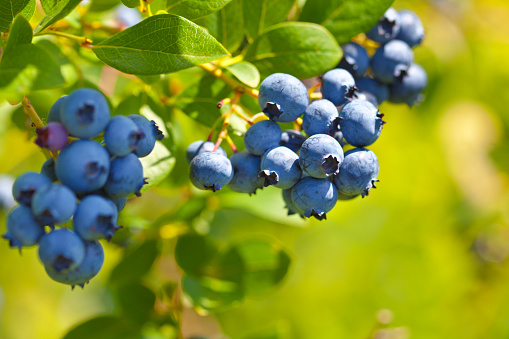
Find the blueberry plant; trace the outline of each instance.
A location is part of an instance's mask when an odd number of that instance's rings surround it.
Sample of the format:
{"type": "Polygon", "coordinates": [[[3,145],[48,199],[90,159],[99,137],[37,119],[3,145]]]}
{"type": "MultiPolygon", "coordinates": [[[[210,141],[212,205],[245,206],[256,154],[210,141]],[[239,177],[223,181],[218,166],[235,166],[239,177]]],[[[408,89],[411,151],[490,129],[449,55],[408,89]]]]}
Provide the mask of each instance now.
{"type": "Polygon", "coordinates": [[[280,190],[289,214],[322,220],[338,201],[366,196],[378,180],[379,164],[375,153],[367,148],[379,138],[385,122],[377,107],[385,100],[412,105],[420,101],[427,82],[425,69],[413,62],[412,48],[420,44],[424,36],[423,25],[413,11],[391,9],[392,0],[265,0],[261,1],[233,0],[92,0],[86,3],[75,0],[0,0],[0,98],[16,126],[27,129],[45,160],[41,168],[21,174],[14,181],[6,177],[0,181],[11,188],[15,204],[9,194],[2,193],[2,205],[8,210],[5,236],[11,247],[22,249],[37,245],[39,257],[48,276],[59,283],[83,286],[99,273],[105,258],[102,242],[109,241],[119,246],[129,246],[124,257],[111,272],[109,283],[115,292],[124,316],[102,316],[84,323],[69,332],[65,338],[85,338],[106,323],[118,329],[117,336],[136,337],[148,330],[165,326],[174,327],[174,337],[181,338],[182,296],[199,311],[213,311],[236,305],[246,297],[262,295],[280,283],[290,268],[290,254],[274,239],[249,239],[223,244],[193,222],[203,210],[203,196],[184,182],[188,194],[151,225],[151,231],[177,221],[186,225],[174,234],[171,248],[182,277],[179,282],[146,283],[145,277],[161,253],[162,244],[157,232],[146,231],[137,235],[119,227],[123,209],[153,186],[164,186],[175,165],[179,127],[178,112],[182,112],[210,131],[206,135],[193,135],[183,158],[187,161],[189,182],[197,188],[221,195],[221,189],[250,194],[270,185],[280,190]]]}

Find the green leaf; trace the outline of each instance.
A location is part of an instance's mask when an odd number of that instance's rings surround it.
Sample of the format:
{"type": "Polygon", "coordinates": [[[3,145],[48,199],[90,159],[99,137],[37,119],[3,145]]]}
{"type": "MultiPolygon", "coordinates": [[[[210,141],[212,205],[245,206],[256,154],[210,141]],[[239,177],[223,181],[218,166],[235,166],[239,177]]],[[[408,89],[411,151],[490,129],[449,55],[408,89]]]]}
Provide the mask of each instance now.
{"type": "MultiPolygon", "coordinates": [[[[88,11],[93,12],[104,12],[109,10],[113,8],[119,4],[119,0],[92,0],[88,8],[88,11]]],[[[138,0],[138,4],[139,6],[139,2],[138,0]]]]}
{"type": "Polygon", "coordinates": [[[124,314],[131,320],[138,324],[142,324],[148,320],[153,312],[156,296],[152,290],[145,286],[139,283],[129,283],[119,286],[116,292],[118,303],[124,314]]]}
{"type": "Polygon", "coordinates": [[[144,275],[148,273],[152,265],[159,254],[158,244],[156,240],[147,240],[139,246],[128,252],[112,271],[110,277],[110,283],[125,283],[133,281],[135,282],[140,280],[144,275]]]}
{"type": "Polygon", "coordinates": [[[291,74],[299,78],[308,78],[319,75],[336,66],[342,55],[341,49],[333,37],[326,29],[319,25],[310,23],[290,22],[274,25],[262,35],[256,39],[247,51],[244,60],[251,62],[259,69],[263,76],[267,76],[275,72],[279,72],[291,74]]]}
{"type": "Polygon", "coordinates": [[[14,79],[6,86],[0,89],[0,101],[7,100],[10,104],[14,105],[20,103],[23,99],[25,94],[29,92],[32,87],[34,82],[38,75],[38,71],[37,68],[29,64],[27,67],[18,73],[14,79]]]}
{"type": "Polygon", "coordinates": [[[242,0],[233,0],[223,8],[217,12],[197,20],[195,20],[196,23],[206,28],[211,35],[213,36],[231,52],[233,52],[237,50],[243,41],[244,37],[244,19],[242,13],[242,0]]]}
{"type": "Polygon", "coordinates": [[[135,8],[139,6],[140,6],[140,1],[138,0],[122,0],[122,2],[126,7],[131,8],[135,8]]]}
{"type": "Polygon", "coordinates": [[[169,14],[161,14],[150,17],[135,25],[109,38],[93,47],[93,51],[101,61],[114,68],[126,73],[141,75],[152,75],[173,72],[187,68],[220,58],[228,54],[223,46],[203,28],[184,18],[169,14]]]}
{"type": "Polygon", "coordinates": [[[312,1],[307,1],[300,16],[301,21],[313,22],[320,24],[329,30],[334,36],[340,45],[346,43],[353,37],[360,33],[365,32],[372,28],[383,14],[390,7],[394,0],[314,0],[312,1]]]}
{"type": "Polygon", "coordinates": [[[140,159],[143,167],[143,173],[149,183],[143,186],[143,192],[150,188],[158,184],[162,181],[169,175],[173,168],[176,160],[174,155],[159,141],[156,141],[155,147],[149,155],[140,159]]]}
{"type": "Polygon", "coordinates": [[[245,26],[246,31],[251,40],[253,40],[263,33],[270,26],[283,22],[287,17],[295,2],[295,0],[259,0],[255,1],[251,0],[243,0],[243,6],[245,26]]]}
{"type": "Polygon", "coordinates": [[[205,267],[212,261],[218,252],[217,247],[211,238],[209,237],[196,234],[185,234],[178,238],[175,249],[175,259],[178,265],[189,275],[200,275],[205,267]]]}
{"type": "Polygon", "coordinates": [[[65,335],[63,339],[124,339],[138,338],[138,329],[132,326],[132,324],[125,320],[115,316],[99,316],[88,320],[78,325],[72,329],[65,335]]]}
{"type": "Polygon", "coordinates": [[[257,239],[249,239],[233,246],[226,252],[221,261],[222,277],[227,280],[237,282],[242,286],[243,290],[246,295],[259,295],[269,292],[280,283],[288,271],[290,265],[291,259],[287,252],[277,242],[257,239]]]}
{"type": "Polygon", "coordinates": [[[248,86],[253,88],[257,87],[260,81],[260,74],[258,70],[254,65],[246,61],[242,61],[226,67],[237,79],[248,86]]]}
{"type": "Polygon", "coordinates": [[[18,15],[14,21],[9,37],[0,62],[0,88],[8,86],[15,80],[18,85],[22,83],[26,90],[36,90],[52,88],[63,85],[65,81],[62,76],[60,71],[60,67],[51,54],[44,49],[31,43],[32,37],[32,31],[28,22],[22,15],[18,15]],[[33,66],[20,77],[19,76],[29,65],[33,66]],[[22,81],[22,78],[26,80],[28,76],[34,79],[29,82],[22,81]],[[37,74],[35,75],[33,68],[37,69],[37,74]],[[26,88],[27,84],[30,84],[30,88],[26,88]]]}
{"type": "Polygon", "coordinates": [[[30,0],[0,0],[0,32],[7,32],[11,24],[18,13],[19,13],[26,7],[30,0]]]}
{"type": "Polygon", "coordinates": [[[23,10],[21,12],[24,17],[28,20],[30,20],[34,14],[35,13],[36,5],[36,0],[30,0],[23,10]]]}
{"type": "MultiPolygon", "coordinates": [[[[37,33],[41,31],[57,21],[64,18],[71,13],[74,8],[78,6],[81,0],[60,0],[55,3],[47,12],[45,9],[46,15],[34,30],[34,33],[37,33]]],[[[52,6],[48,2],[47,7],[52,6]]]]}
{"type": "Polygon", "coordinates": [[[49,14],[53,8],[59,2],[56,0],[40,0],[42,8],[43,8],[45,14],[49,14]]]}
{"type": "Polygon", "coordinates": [[[230,0],[167,0],[167,5],[166,12],[182,16],[190,20],[200,18],[216,12],[223,8],[230,0]]]}
{"type": "Polygon", "coordinates": [[[182,285],[183,291],[189,298],[195,307],[201,308],[207,310],[217,310],[232,306],[241,302],[244,296],[240,287],[237,283],[208,277],[203,277],[197,278],[188,276],[184,276],[182,280],[182,285]]]}

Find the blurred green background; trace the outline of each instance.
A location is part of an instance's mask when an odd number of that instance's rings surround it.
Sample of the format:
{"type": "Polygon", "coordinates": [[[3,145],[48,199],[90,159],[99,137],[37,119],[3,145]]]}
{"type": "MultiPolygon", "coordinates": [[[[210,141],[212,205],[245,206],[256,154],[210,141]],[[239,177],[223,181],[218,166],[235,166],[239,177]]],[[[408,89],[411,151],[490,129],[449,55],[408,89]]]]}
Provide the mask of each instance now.
{"type": "MultiPolygon", "coordinates": [[[[289,273],[280,286],[267,295],[247,299],[239,305],[211,313],[194,311],[184,299],[183,329],[185,338],[201,335],[211,338],[293,338],[297,339],[382,338],[509,338],[509,188],[508,184],[509,160],[509,2],[501,0],[461,0],[409,1],[397,0],[393,7],[413,9],[421,18],[428,34],[423,46],[415,48],[416,60],[428,71],[429,81],[425,102],[412,109],[402,105],[382,104],[387,123],[380,139],[370,148],[377,154],[380,164],[380,185],[366,198],[338,203],[326,221],[303,221],[297,216],[287,217],[278,189],[266,189],[251,197],[234,193],[226,189],[216,194],[195,191],[188,183],[183,153],[189,142],[206,137],[208,130],[179,112],[173,116],[175,140],[178,152],[177,165],[167,180],[127,205],[120,223],[127,227],[124,244],[158,236],[161,254],[144,280],[147,285],[155,287],[181,276],[172,255],[175,240],[185,227],[179,222],[168,222],[157,228],[150,227],[160,216],[178,207],[182,200],[201,199],[205,207],[193,221],[195,227],[217,239],[222,244],[251,237],[276,239],[293,257],[289,273]]],[[[3,242],[0,247],[0,339],[60,339],[69,329],[93,316],[119,313],[119,306],[108,285],[108,277],[123,255],[122,238],[115,244],[105,244],[106,260],[104,269],[82,290],[54,283],[46,275],[34,248],[23,250],[22,256],[3,242]]],[[[0,172],[15,176],[40,167],[44,158],[27,133],[14,125],[8,113],[0,115],[0,172]]],[[[173,329],[164,326],[156,331],[146,330],[146,338],[171,338],[173,329]]],[[[4,216],[0,220],[0,233],[5,231],[4,216]]],[[[0,112],[10,111],[8,104],[1,104],[0,112]]]]}

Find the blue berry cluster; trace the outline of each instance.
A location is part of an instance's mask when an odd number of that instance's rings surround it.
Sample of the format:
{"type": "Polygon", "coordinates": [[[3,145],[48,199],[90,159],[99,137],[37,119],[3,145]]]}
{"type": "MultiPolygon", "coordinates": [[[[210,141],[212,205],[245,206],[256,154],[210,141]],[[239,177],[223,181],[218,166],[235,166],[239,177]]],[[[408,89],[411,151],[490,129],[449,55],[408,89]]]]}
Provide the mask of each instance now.
{"type": "Polygon", "coordinates": [[[128,195],[140,196],[140,190],[146,182],[139,157],[147,156],[154,148],[156,140],[162,139],[163,135],[153,122],[140,115],[110,117],[109,107],[103,94],[96,90],[83,88],[57,100],[50,110],[47,125],[36,130],[38,145],[54,153],[43,165],[40,172],[26,172],[15,179],[11,192],[18,205],[7,215],[7,231],[3,236],[12,247],[22,248],[39,244],[39,257],[51,279],[64,284],[83,286],[100,271],[104,260],[104,252],[99,240],[104,239],[109,241],[120,227],[117,223],[119,212],[124,208],[128,195]]]}
{"type": "Polygon", "coordinates": [[[379,165],[375,153],[365,147],[372,145],[379,137],[385,122],[377,107],[386,100],[396,103],[405,102],[411,106],[419,100],[427,82],[426,74],[422,67],[413,62],[412,47],[422,42],[424,31],[419,18],[411,11],[396,11],[390,8],[367,36],[381,45],[371,59],[365,48],[353,41],[343,46],[344,56],[337,68],[327,72],[322,76],[321,89],[321,99],[310,102],[308,90],[300,80],[289,74],[275,73],[264,79],[260,86],[258,100],[260,108],[268,119],[255,122],[244,135],[245,151],[235,153],[229,158],[224,150],[211,142],[196,141],[187,148],[187,160],[190,166],[189,172],[192,183],[199,189],[216,191],[227,185],[232,191],[251,194],[261,187],[273,186],[281,189],[289,214],[298,214],[302,217],[314,217],[322,221],[338,201],[367,196],[371,188],[376,188],[379,165]],[[280,123],[298,122],[302,130],[282,130],[280,123]]]}

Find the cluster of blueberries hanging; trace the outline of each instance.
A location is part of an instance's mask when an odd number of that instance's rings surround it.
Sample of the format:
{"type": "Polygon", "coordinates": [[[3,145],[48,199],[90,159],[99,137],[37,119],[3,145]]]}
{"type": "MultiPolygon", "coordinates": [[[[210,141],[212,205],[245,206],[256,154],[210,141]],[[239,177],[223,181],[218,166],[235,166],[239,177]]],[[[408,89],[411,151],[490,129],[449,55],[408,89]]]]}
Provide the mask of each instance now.
{"type": "Polygon", "coordinates": [[[7,232],[2,236],[9,241],[11,247],[23,248],[29,246],[38,245],[39,256],[49,277],[60,283],[83,286],[100,271],[104,260],[104,249],[98,240],[105,239],[109,241],[119,227],[117,223],[119,212],[124,208],[128,195],[140,196],[140,189],[146,183],[140,158],[152,153],[156,141],[164,136],[153,122],[140,115],[110,117],[109,105],[102,93],[93,89],[83,88],[57,100],[49,111],[47,125],[36,129],[36,144],[53,155],[44,163],[40,172],[25,172],[14,181],[12,193],[18,204],[7,216],[7,232]]]}
{"type": "Polygon", "coordinates": [[[289,214],[326,219],[326,213],[332,210],[338,200],[348,200],[360,195],[367,196],[371,188],[376,188],[379,166],[377,156],[365,147],[372,145],[378,138],[385,122],[381,119],[385,116],[376,109],[383,101],[412,105],[422,100],[422,92],[428,83],[425,70],[413,61],[412,47],[419,45],[424,37],[424,30],[420,19],[414,12],[406,10],[397,11],[390,8],[373,28],[366,35],[370,40],[379,44],[371,59],[365,48],[354,42],[342,46],[344,54],[338,67],[325,73],[321,79],[321,99],[310,102],[308,90],[300,80],[288,74],[276,73],[264,79],[259,88],[258,103],[267,119],[253,123],[244,136],[245,151],[235,152],[229,159],[226,152],[216,143],[209,141],[196,141],[187,148],[190,180],[199,189],[216,191],[227,185],[233,191],[252,194],[259,188],[273,186],[280,188],[289,214]],[[298,130],[282,130],[279,123],[294,122],[298,130]],[[349,151],[343,152],[343,147],[349,147],[349,151]]]}

